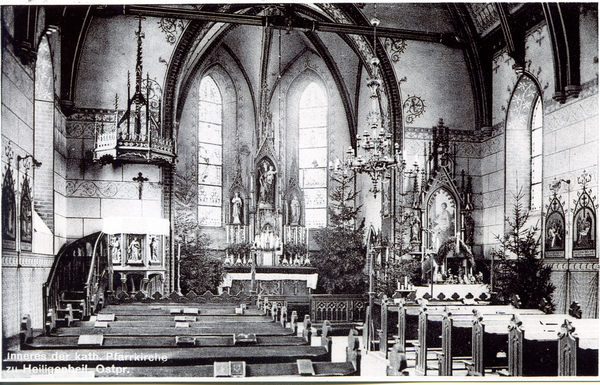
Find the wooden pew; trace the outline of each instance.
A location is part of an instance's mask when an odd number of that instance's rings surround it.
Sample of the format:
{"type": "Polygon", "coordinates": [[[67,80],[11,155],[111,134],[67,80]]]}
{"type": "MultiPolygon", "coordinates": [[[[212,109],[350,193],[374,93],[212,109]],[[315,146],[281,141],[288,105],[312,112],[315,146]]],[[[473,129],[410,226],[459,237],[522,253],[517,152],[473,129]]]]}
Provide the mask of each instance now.
{"type": "Polygon", "coordinates": [[[582,319],[570,320],[566,319],[561,326],[561,330],[558,335],[558,376],[598,376],[598,319],[582,319]],[[585,337],[580,339],[580,335],[585,337]]]}
{"type": "MultiPolygon", "coordinates": [[[[424,302],[419,313],[418,342],[414,344],[417,351],[417,363],[415,371],[416,375],[426,375],[427,370],[426,359],[428,351],[433,350],[436,355],[438,363],[438,371],[440,375],[452,375],[453,356],[464,363],[472,354],[471,343],[473,310],[486,314],[504,314],[521,311],[509,305],[492,306],[488,305],[473,305],[430,307],[424,302]],[[452,343],[452,340],[463,341],[468,340],[468,344],[452,343]],[[463,348],[466,344],[467,348],[463,348]]],[[[533,310],[534,314],[541,314],[541,311],[533,310]]],[[[525,314],[531,311],[523,310],[525,314]]]]}
{"type": "Polygon", "coordinates": [[[359,342],[358,331],[355,329],[350,329],[348,337],[348,344],[346,348],[346,362],[351,362],[356,372],[356,375],[360,376],[361,357],[361,353],[359,348],[360,344],[359,342]]]}
{"type": "MultiPolygon", "coordinates": [[[[566,357],[564,349],[559,355],[559,335],[565,322],[574,323],[576,319],[568,315],[562,314],[557,315],[553,314],[540,316],[514,315],[509,326],[508,355],[508,376],[558,376],[560,366],[562,371],[573,358],[572,354],[566,357]],[[562,356],[567,362],[559,363],[559,356],[562,356]]],[[[581,334],[579,344],[585,338],[585,345],[589,347],[595,346],[597,351],[597,330],[592,327],[584,328],[585,334],[581,334]]],[[[576,320],[582,321],[581,326],[588,320],[576,320]]],[[[593,355],[593,348],[588,352],[593,355]]],[[[595,367],[597,373],[597,361],[595,367]]]]}
{"type": "MultiPolygon", "coordinates": [[[[472,349],[471,360],[464,360],[469,376],[485,376],[485,371],[488,370],[494,372],[508,369],[508,326],[513,314],[534,315],[544,316],[543,312],[536,309],[520,309],[512,308],[497,308],[490,312],[490,309],[482,308],[474,309],[472,318],[470,322],[472,329],[471,343],[472,349]]],[[[470,323],[466,320],[460,320],[461,323],[470,323]]]]}

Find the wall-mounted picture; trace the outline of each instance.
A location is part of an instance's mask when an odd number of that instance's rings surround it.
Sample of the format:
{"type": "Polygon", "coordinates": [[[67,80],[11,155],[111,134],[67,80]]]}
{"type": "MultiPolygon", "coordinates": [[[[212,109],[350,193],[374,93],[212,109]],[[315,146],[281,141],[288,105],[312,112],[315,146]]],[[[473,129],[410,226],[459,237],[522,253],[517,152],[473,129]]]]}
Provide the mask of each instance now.
{"type": "Polygon", "coordinates": [[[428,222],[427,227],[429,235],[429,241],[428,245],[430,249],[437,252],[442,244],[455,235],[456,213],[456,204],[454,199],[448,191],[444,189],[439,189],[431,195],[428,205],[427,218],[428,222]]]}
{"type": "Polygon", "coordinates": [[[573,224],[574,228],[573,250],[594,249],[596,243],[595,232],[596,224],[595,215],[589,207],[583,207],[575,215],[573,224]]]}
{"type": "Polygon", "coordinates": [[[558,212],[551,213],[546,221],[545,249],[547,251],[564,251],[565,245],[564,239],[565,239],[564,217],[558,212]]]}

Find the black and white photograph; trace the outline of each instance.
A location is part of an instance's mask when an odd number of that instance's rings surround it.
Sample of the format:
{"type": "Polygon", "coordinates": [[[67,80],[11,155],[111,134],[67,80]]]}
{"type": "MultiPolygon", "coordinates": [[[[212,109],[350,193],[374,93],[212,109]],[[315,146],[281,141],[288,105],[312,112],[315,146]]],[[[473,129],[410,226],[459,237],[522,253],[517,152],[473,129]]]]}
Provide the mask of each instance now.
{"type": "Polygon", "coordinates": [[[30,383],[131,381],[256,382],[417,382],[545,380],[579,382],[598,380],[600,336],[599,303],[598,180],[599,176],[598,2],[421,2],[307,3],[113,2],[35,0],[3,3],[1,13],[0,141],[2,265],[1,286],[2,344],[1,381],[30,383]]]}

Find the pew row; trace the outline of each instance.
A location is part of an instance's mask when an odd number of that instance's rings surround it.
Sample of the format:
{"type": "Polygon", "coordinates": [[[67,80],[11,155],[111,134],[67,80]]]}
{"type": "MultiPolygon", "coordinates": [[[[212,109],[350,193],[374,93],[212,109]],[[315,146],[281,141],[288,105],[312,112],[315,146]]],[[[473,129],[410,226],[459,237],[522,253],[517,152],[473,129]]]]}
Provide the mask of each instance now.
{"type": "Polygon", "coordinates": [[[451,375],[455,363],[462,363],[462,367],[466,370],[465,361],[469,360],[472,354],[471,324],[474,310],[484,314],[503,315],[516,312],[539,315],[544,313],[538,310],[531,310],[517,309],[511,306],[447,306],[442,308],[436,307],[432,308],[423,304],[420,309],[418,321],[418,341],[413,343],[416,351],[416,361],[415,374],[420,375],[427,375],[428,363],[427,357],[430,352],[435,354],[435,364],[438,370],[438,374],[447,376],[451,375]],[[455,341],[465,341],[465,343],[451,343],[455,341]]]}
{"type": "Polygon", "coordinates": [[[579,320],[563,314],[561,315],[548,315],[541,317],[515,316],[510,320],[508,338],[508,376],[556,376],[561,375],[598,376],[598,327],[597,320],[579,320]],[[573,334],[576,328],[580,328],[577,336],[573,334]],[[576,364],[581,361],[580,365],[576,364]]]}

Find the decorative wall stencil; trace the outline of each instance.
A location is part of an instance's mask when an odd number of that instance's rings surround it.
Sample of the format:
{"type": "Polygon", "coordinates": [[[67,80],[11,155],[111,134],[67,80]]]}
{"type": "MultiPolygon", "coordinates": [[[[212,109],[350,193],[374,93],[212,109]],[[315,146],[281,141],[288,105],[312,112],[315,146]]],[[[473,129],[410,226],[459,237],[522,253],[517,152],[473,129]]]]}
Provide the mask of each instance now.
{"type": "Polygon", "coordinates": [[[50,51],[47,39],[44,35],[41,41],[38,50],[35,69],[35,97],[37,100],[54,101],[54,76],[50,51]]]}
{"type": "Polygon", "coordinates": [[[561,108],[544,116],[544,132],[552,132],[558,129],[572,125],[576,123],[592,117],[597,114],[598,99],[597,96],[595,97],[584,99],[580,95],[578,103],[567,105],[561,105],[561,108]]]}
{"type": "Polygon", "coordinates": [[[166,40],[169,44],[174,45],[181,32],[185,27],[184,21],[180,19],[170,18],[161,18],[157,23],[160,29],[166,36],[166,40]]]}
{"type": "Polygon", "coordinates": [[[93,138],[97,132],[102,132],[110,127],[111,125],[114,126],[117,116],[121,117],[124,113],[123,109],[116,112],[112,111],[97,109],[85,109],[81,110],[77,110],[74,114],[71,115],[66,123],[66,133],[68,138],[93,138]]]}
{"type": "Polygon", "coordinates": [[[401,54],[405,51],[407,44],[406,40],[402,39],[387,38],[383,38],[383,43],[385,48],[388,52],[388,54],[394,63],[398,62],[401,54]]]}
{"type": "Polygon", "coordinates": [[[410,124],[413,123],[414,119],[422,115],[425,111],[425,105],[424,101],[421,97],[408,95],[408,97],[405,101],[403,105],[403,109],[406,117],[406,123],[410,124]]]}
{"type": "MultiPolygon", "coordinates": [[[[115,182],[97,181],[75,180],[67,180],[66,185],[66,192],[69,197],[83,197],[114,198],[139,199],[139,184],[133,181],[129,182],[115,182]]],[[[142,198],[146,200],[155,200],[160,199],[162,192],[161,184],[150,182],[144,186],[142,193],[142,198]]]]}
{"type": "MultiPolygon", "coordinates": [[[[373,56],[372,48],[372,44],[368,42],[367,37],[363,36],[349,34],[348,37],[354,42],[357,49],[362,56],[365,63],[370,63],[373,56]]],[[[335,22],[347,24],[353,24],[341,11],[335,4],[324,3],[319,5],[325,12],[335,20],[335,22]]],[[[381,87],[382,87],[382,91],[385,86],[384,82],[381,87]]],[[[381,95],[385,95],[384,91],[381,95]]]]}
{"type": "Polygon", "coordinates": [[[507,131],[513,126],[522,127],[529,126],[529,121],[533,104],[538,93],[537,87],[531,78],[527,76],[523,76],[518,83],[510,102],[510,108],[507,119],[507,131]]]}
{"type": "Polygon", "coordinates": [[[149,104],[150,110],[154,118],[158,121],[160,121],[160,115],[162,96],[162,89],[159,84],[155,79],[146,78],[141,81],[141,87],[143,94],[147,97],[149,104]]]}
{"type": "Polygon", "coordinates": [[[592,257],[596,256],[596,209],[597,205],[595,203],[596,197],[590,197],[591,190],[587,190],[587,185],[591,180],[591,175],[585,171],[578,179],[578,183],[582,186],[582,191],[578,193],[578,198],[575,205],[573,223],[573,257],[592,257]]]}

